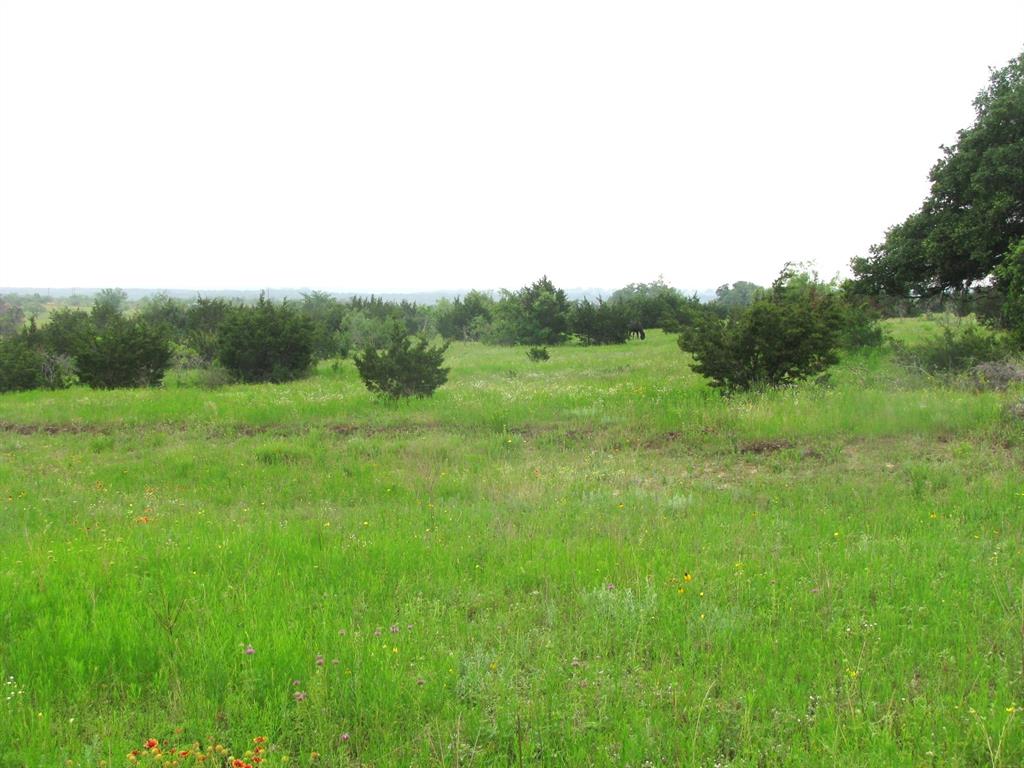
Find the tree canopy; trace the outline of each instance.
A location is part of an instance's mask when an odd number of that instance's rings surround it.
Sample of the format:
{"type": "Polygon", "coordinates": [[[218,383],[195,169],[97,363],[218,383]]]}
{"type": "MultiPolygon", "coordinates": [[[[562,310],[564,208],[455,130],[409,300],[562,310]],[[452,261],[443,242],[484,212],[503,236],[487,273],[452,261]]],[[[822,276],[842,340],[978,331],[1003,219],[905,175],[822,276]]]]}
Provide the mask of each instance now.
{"type": "Polygon", "coordinates": [[[951,147],[942,147],[943,156],[930,171],[931,190],[920,209],[900,224],[889,229],[883,242],[870,248],[871,256],[854,258],[852,265],[859,292],[925,296],[951,290],[964,290],[991,276],[1017,242],[1024,238],[1024,52],[1006,66],[992,72],[988,86],[974,99],[975,123],[959,132],[957,142],[951,147]]]}

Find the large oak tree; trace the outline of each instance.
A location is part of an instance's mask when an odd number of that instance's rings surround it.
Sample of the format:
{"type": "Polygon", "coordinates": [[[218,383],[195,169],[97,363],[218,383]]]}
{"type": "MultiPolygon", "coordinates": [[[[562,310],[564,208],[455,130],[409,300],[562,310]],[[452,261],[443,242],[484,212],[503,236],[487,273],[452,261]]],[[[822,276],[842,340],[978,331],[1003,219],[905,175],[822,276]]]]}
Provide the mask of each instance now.
{"type": "Polygon", "coordinates": [[[992,72],[988,87],[973,101],[977,116],[972,126],[960,131],[955,145],[943,148],[943,156],[930,171],[931,190],[921,209],[887,232],[884,242],[871,247],[871,255],[851,262],[860,292],[920,296],[967,288],[991,276],[1024,234],[1024,52],[1005,67],[992,72]]]}

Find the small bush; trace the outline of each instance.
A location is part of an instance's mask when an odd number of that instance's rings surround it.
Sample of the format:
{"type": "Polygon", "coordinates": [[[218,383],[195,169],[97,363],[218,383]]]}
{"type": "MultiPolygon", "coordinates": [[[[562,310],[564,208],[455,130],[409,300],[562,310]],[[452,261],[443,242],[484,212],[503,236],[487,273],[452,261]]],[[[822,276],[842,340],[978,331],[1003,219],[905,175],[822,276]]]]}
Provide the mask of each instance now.
{"type": "Polygon", "coordinates": [[[386,346],[380,351],[373,347],[367,347],[361,355],[354,356],[354,361],[361,378],[369,391],[382,396],[396,399],[410,396],[427,397],[446,382],[449,370],[443,366],[445,353],[448,347],[448,342],[439,347],[430,347],[426,339],[420,337],[414,344],[403,328],[396,325],[391,328],[386,346]]]}
{"type": "Polygon", "coordinates": [[[692,369],[710,379],[713,386],[725,392],[745,390],[761,386],[777,386],[791,383],[823,371],[838,360],[836,352],[842,320],[841,311],[836,295],[826,287],[807,277],[786,271],[774,284],[771,292],[758,298],[748,308],[723,319],[710,312],[681,334],[678,343],[682,350],[693,354],[696,361],[692,369]]]}
{"type": "Polygon", "coordinates": [[[49,389],[63,389],[71,386],[78,381],[77,371],[74,359],[68,355],[55,353],[44,350],[41,354],[41,370],[43,386],[49,389]]]}
{"type": "Polygon", "coordinates": [[[879,321],[879,313],[863,301],[847,301],[842,304],[841,317],[842,322],[839,340],[840,346],[845,350],[854,350],[878,347],[882,345],[885,336],[879,321]]]}
{"type": "Polygon", "coordinates": [[[984,330],[975,323],[967,323],[957,327],[946,325],[938,335],[911,345],[899,342],[893,344],[897,360],[907,367],[921,369],[932,374],[959,374],[983,363],[1003,360],[1010,352],[1009,345],[1003,337],[984,330]]]}
{"type": "Polygon", "coordinates": [[[550,359],[550,355],[547,349],[543,347],[530,347],[526,353],[529,360],[533,362],[542,362],[550,359]]]}

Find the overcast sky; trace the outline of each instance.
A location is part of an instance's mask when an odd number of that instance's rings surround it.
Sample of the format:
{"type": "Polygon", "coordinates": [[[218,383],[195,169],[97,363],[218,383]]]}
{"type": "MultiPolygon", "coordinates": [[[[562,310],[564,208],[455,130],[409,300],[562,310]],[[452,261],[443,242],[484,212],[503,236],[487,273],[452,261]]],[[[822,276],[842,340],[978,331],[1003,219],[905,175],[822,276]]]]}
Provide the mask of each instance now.
{"type": "Polygon", "coordinates": [[[584,0],[303,2],[0,0],[0,287],[304,288],[385,292],[456,288],[518,287],[546,273],[561,287],[611,287],[663,277],[678,288],[698,289],[743,279],[769,283],[787,260],[814,260],[823,276],[833,276],[921,204],[940,147],[973,121],[972,101],[990,74],[1024,49],[1023,0],[956,2],[665,2],[584,0]]]}

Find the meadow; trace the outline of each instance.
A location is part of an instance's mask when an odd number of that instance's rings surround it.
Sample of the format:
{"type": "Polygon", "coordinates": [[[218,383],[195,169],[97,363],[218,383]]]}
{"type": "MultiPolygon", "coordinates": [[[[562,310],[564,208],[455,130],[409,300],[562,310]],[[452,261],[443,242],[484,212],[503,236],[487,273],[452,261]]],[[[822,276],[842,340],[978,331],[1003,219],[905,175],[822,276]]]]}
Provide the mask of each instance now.
{"type": "MultiPolygon", "coordinates": [[[[1024,764],[1024,423],[1007,408],[1022,392],[989,392],[910,375],[881,350],[847,356],[826,381],[723,399],[690,371],[672,336],[656,332],[624,346],[553,348],[550,362],[530,363],[522,349],[455,343],[447,354],[451,380],[431,398],[386,404],[368,395],[350,361],[326,365],[296,384],[202,389],[171,378],[158,390],[23,392],[0,396],[0,766],[91,768],[138,765],[365,766],[1018,766],[1024,764]]],[[[894,324],[895,333],[919,334],[918,321],[894,324]]]]}

